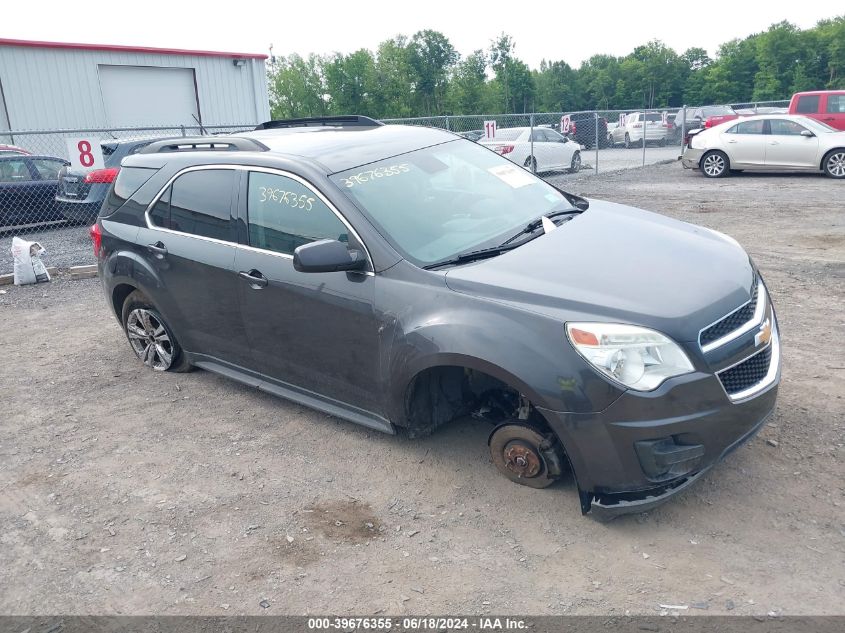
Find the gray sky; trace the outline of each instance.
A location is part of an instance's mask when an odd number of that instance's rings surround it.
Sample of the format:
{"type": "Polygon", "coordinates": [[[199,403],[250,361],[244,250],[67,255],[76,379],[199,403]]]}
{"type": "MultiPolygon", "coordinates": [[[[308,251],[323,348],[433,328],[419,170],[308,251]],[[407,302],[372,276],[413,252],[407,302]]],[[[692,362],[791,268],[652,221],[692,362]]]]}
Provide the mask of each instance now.
{"type": "Polygon", "coordinates": [[[233,3],[148,0],[124,2],[76,4],[54,0],[3,3],[0,37],[5,38],[266,53],[272,42],[275,54],[349,52],[362,48],[374,50],[381,41],[400,33],[409,35],[426,27],[444,32],[462,55],[489,46],[490,40],[504,30],[516,40],[516,55],[535,69],[542,59],[563,60],[574,66],[597,52],[623,56],[647,40],[660,39],[680,53],[692,46],[703,47],[713,54],[720,43],[766,29],[771,24],[785,19],[803,28],[811,27],[820,19],[845,14],[843,0],[741,0],[731,3],[682,0],[637,2],[612,0],[550,3],[450,0],[342,2],[336,0],[286,1],[241,0],[233,3]],[[697,17],[687,17],[694,7],[697,17]],[[687,10],[682,17],[679,12],[680,6],[687,10]]]}

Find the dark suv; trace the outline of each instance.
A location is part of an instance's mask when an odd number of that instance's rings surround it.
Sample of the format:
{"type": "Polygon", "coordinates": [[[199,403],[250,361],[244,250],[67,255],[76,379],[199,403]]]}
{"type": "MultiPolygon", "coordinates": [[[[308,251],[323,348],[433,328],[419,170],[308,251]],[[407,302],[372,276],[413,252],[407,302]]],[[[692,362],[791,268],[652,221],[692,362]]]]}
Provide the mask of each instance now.
{"type": "MultiPolygon", "coordinates": [[[[592,111],[569,114],[570,120],[570,127],[569,136],[578,143],[582,145],[587,149],[592,149],[596,143],[596,139],[598,139],[599,147],[604,148],[610,146],[608,135],[607,119],[601,116],[597,117],[592,111]],[[595,135],[598,127],[598,136],[595,135]]],[[[554,127],[559,131],[560,127],[558,122],[554,127]]]]}
{"type": "Polygon", "coordinates": [[[626,206],[581,198],[561,191],[480,145],[443,130],[380,124],[363,116],[271,122],[238,136],[162,141],[127,157],[91,233],[106,297],[138,357],[153,370],[183,371],[195,366],[386,433],[426,434],[451,421],[472,416],[492,422],[489,445],[494,465],[513,481],[540,489],[572,470],[580,493],[582,510],[603,517],[650,508],[683,489],[758,430],[774,410],[780,374],[780,349],[775,314],[759,271],[735,240],[713,231],[626,206]]]}
{"type": "Polygon", "coordinates": [[[136,153],[155,139],[144,140],[120,140],[101,142],[101,146],[104,162],[104,169],[79,170],[67,166],[59,172],[58,185],[55,195],[56,207],[63,218],[72,223],[88,224],[96,218],[111,185],[117,175],[123,157],[136,153]]]}

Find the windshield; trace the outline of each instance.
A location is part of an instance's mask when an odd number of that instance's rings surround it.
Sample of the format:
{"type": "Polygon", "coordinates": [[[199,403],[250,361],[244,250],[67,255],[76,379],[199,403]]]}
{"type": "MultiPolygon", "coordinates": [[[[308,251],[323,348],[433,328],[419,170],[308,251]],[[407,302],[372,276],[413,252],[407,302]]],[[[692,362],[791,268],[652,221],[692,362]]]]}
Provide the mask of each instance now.
{"type": "Polygon", "coordinates": [[[470,141],[458,139],[335,174],[331,177],[337,186],[356,202],[386,239],[407,259],[418,266],[424,266],[484,247],[495,246],[521,229],[529,222],[554,209],[572,207],[562,193],[528,171],[491,151],[470,141]]]}

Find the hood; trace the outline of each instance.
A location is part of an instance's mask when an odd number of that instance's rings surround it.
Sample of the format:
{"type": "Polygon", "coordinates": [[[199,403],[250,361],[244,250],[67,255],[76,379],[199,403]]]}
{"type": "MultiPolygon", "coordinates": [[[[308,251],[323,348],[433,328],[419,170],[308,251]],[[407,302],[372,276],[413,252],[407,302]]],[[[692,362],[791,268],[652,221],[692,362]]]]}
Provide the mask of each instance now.
{"type": "Polygon", "coordinates": [[[454,291],[503,302],[564,321],[589,320],[630,323],[656,329],[680,341],[697,341],[699,331],[750,299],[754,272],[748,255],[735,241],[712,231],[653,213],[613,203],[591,200],[589,210],[558,228],[500,256],[450,269],[446,275],[446,284],[454,291]]]}

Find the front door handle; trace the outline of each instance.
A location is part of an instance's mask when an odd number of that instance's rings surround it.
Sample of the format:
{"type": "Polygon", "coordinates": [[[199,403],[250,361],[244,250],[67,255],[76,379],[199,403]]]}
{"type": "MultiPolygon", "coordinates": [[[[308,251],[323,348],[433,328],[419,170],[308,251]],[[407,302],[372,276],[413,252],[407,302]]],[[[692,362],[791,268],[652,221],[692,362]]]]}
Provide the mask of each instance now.
{"type": "Polygon", "coordinates": [[[779,145],[780,143],[776,141],[772,141],[771,140],[770,145],[779,145]]]}
{"type": "Polygon", "coordinates": [[[737,143],[739,141],[735,140],[729,140],[728,143],[733,144],[737,143]]]}
{"type": "Polygon", "coordinates": [[[827,121],[833,121],[836,119],[833,117],[828,117],[823,120],[827,121]]]}
{"type": "Polygon", "coordinates": [[[155,242],[157,243],[147,245],[147,249],[158,259],[163,259],[169,253],[166,247],[161,241],[155,242]]]}
{"type": "Polygon", "coordinates": [[[268,286],[269,281],[260,271],[253,269],[246,271],[241,271],[237,274],[248,281],[251,288],[258,290],[268,286]]]}

